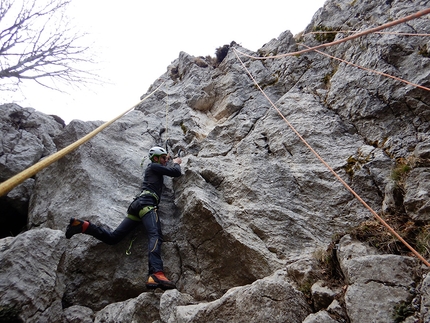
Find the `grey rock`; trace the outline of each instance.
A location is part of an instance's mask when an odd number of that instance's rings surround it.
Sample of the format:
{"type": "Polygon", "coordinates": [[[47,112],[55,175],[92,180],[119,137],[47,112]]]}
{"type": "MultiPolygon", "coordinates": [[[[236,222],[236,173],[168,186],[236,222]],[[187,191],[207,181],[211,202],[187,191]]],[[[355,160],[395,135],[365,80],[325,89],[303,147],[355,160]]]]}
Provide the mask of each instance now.
{"type": "MultiPolygon", "coordinates": [[[[392,320],[393,307],[400,302],[410,303],[422,296],[425,305],[428,286],[422,283],[419,292],[411,285],[421,283],[416,259],[394,255],[384,255],[344,234],[373,216],[305,145],[288,124],[292,126],[333,170],[376,211],[394,215],[405,210],[412,221],[428,222],[427,202],[428,196],[427,178],[430,122],[430,94],[426,91],[343,64],[314,52],[279,59],[259,60],[242,57],[243,62],[285,118],[287,123],[256,88],[235,55],[234,48],[252,55],[267,56],[300,49],[299,42],[317,46],[324,41],[309,33],[317,26],[341,30],[364,30],[428,7],[428,1],[416,1],[413,6],[404,1],[329,1],[317,12],[299,40],[286,31],[254,53],[232,42],[226,57],[215,65],[212,60],[182,53],[154,83],[149,92],[165,82],[158,92],[91,140],[49,167],[1,200],[21,212],[29,211],[22,226],[29,231],[1,240],[2,261],[9,263],[0,269],[2,312],[21,317],[30,322],[78,320],[77,310],[82,309],[85,320],[92,315],[99,320],[143,320],[134,313],[146,303],[151,308],[152,322],[263,321],[298,322],[320,316],[328,320],[327,315],[353,322],[392,320]],[[166,181],[159,212],[164,236],[163,252],[166,273],[177,285],[178,291],[150,294],[145,290],[147,254],[146,234],[139,228],[115,246],[108,246],[86,235],[77,235],[65,242],[64,231],[70,217],[79,217],[113,229],[121,222],[133,197],[139,192],[142,173],[148,160],[142,160],[151,146],[166,144],[173,155],[182,149],[183,177],[166,181]],[[298,288],[323,278],[321,264],[312,255],[317,250],[325,250],[338,236],[344,236],[336,253],[345,283],[345,302],[312,316],[308,301],[298,288]],[[56,277],[21,279],[22,272],[14,270],[11,249],[16,250],[18,264],[27,261],[37,268],[51,265],[56,277]],[[413,169],[397,182],[390,177],[398,160],[408,161],[413,169]],[[131,256],[124,255],[132,240],[131,256]],[[8,281],[21,281],[16,285],[7,285],[8,281]]],[[[87,134],[103,123],[74,121],[64,127],[52,117],[12,105],[4,106],[0,119],[1,131],[0,174],[6,178],[87,134]]],[[[328,53],[428,87],[430,60],[422,54],[429,40],[388,34],[375,34],[324,49],[328,53]]],[[[430,25],[425,17],[392,27],[389,31],[430,33],[430,25]]],[[[345,33],[337,32],[335,39],[345,38],[345,33]]]]}
{"type": "Polygon", "coordinates": [[[43,317],[50,317],[52,322],[58,321],[62,314],[60,301],[64,291],[64,286],[59,279],[58,266],[66,247],[60,230],[44,229],[28,231],[14,238],[10,237],[0,240],[0,307],[4,316],[4,311],[14,312],[14,316],[26,322],[36,322],[43,317]]]}
{"type": "Polygon", "coordinates": [[[408,304],[411,300],[412,296],[408,289],[403,287],[397,287],[379,283],[374,281],[371,281],[367,283],[357,283],[349,286],[345,296],[345,301],[347,313],[352,323],[365,322],[365,321],[376,322],[392,322],[395,315],[395,306],[397,306],[403,302],[408,304]]]}
{"type": "Polygon", "coordinates": [[[165,292],[161,295],[160,302],[160,317],[162,322],[176,322],[176,318],[175,315],[177,306],[184,306],[198,303],[194,298],[187,294],[182,293],[175,289],[176,290],[169,290],[165,292]]]}
{"type": "Polygon", "coordinates": [[[139,323],[154,322],[159,320],[159,303],[160,295],[153,293],[143,293],[136,298],[133,298],[123,302],[115,303],[110,304],[95,314],[94,323],[103,323],[130,322],[139,323]]]}
{"type": "Polygon", "coordinates": [[[341,238],[337,247],[337,257],[343,272],[346,272],[346,268],[343,265],[354,258],[372,255],[376,255],[378,253],[376,249],[364,243],[362,243],[354,239],[350,235],[346,235],[341,238]]]}
{"type": "Polygon", "coordinates": [[[411,268],[418,265],[415,258],[393,255],[371,255],[352,259],[345,264],[344,265],[344,273],[347,277],[348,282],[352,284],[358,282],[366,282],[372,280],[380,281],[381,282],[396,285],[409,286],[413,284],[415,280],[415,277],[411,271],[411,268]]]}
{"type": "Polygon", "coordinates": [[[94,313],[90,308],[82,306],[77,305],[66,308],[64,311],[64,316],[67,323],[90,323],[94,322],[94,313]]]}
{"type": "MultiPolygon", "coordinates": [[[[54,141],[55,136],[59,135],[63,129],[63,125],[56,120],[53,116],[49,116],[30,108],[23,108],[15,104],[4,104],[0,106],[0,129],[1,133],[0,146],[0,181],[2,182],[40,161],[43,158],[57,151],[54,141]]],[[[19,185],[0,199],[0,203],[2,211],[0,237],[3,237],[11,234],[14,235],[26,230],[26,220],[28,212],[29,202],[33,191],[34,179],[30,178],[20,185],[19,185]]]]}
{"type": "Polygon", "coordinates": [[[332,303],[336,296],[340,294],[339,291],[335,291],[330,288],[327,287],[323,281],[319,281],[314,284],[313,284],[311,288],[311,292],[314,308],[318,311],[322,309],[325,309],[332,303]]]}
{"type": "Polygon", "coordinates": [[[345,319],[346,315],[346,313],[344,307],[340,304],[338,300],[335,299],[329,306],[327,309],[327,312],[337,317],[339,317],[345,319]]]}
{"type": "Polygon", "coordinates": [[[212,322],[220,319],[225,322],[248,322],[253,321],[260,322],[264,321],[277,322],[302,322],[306,316],[310,313],[310,308],[303,295],[292,287],[285,279],[286,275],[285,271],[278,271],[274,275],[257,281],[250,285],[234,288],[230,290],[218,300],[208,303],[201,303],[196,305],[180,306],[176,308],[175,320],[168,322],[212,322]]]}
{"type": "Polygon", "coordinates": [[[374,250],[368,248],[365,244],[354,241],[348,237],[344,237],[340,242],[339,252],[338,256],[341,268],[349,285],[345,294],[345,305],[348,316],[352,323],[365,321],[380,322],[390,322],[396,314],[395,307],[401,304],[410,304],[416,292],[414,286],[418,278],[417,275],[419,271],[417,259],[409,257],[394,255],[381,255],[373,254],[374,250]]]}
{"type": "Polygon", "coordinates": [[[61,133],[63,126],[54,119],[54,117],[38,112],[31,108],[23,108],[15,104],[5,104],[0,106],[0,121],[2,133],[2,138],[0,148],[0,180],[4,181],[9,178],[37,162],[42,158],[56,152],[56,147],[54,143],[53,138],[61,133]]]}
{"type": "Polygon", "coordinates": [[[325,311],[320,311],[314,314],[310,314],[302,323],[334,323],[339,322],[334,319],[325,311]]]}
{"type": "Polygon", "coordinates": [[[287,272],[290,279],[296,283],[299,287],[314,281],[318,279],[320,273],[318,269],[318,264],[316,259],[310,258],[302,258],[286,266],[287,272]]]}
{"type": "Polygon", "coordinates": [[[428,274],[424,276],[424,277],[421,288],[421,301],[420,312],[422,316],[424,322],[430,322],[430,275],[428,274]]]}
{"type": "Polygon", "coordinates": [[[424,141],[426,142],[421,142],[417,144],[414,151],[414,155],[416,158],[425,159],[430,159],[430,142],[428,141],[424,141]]]}
{"type": "Polygon", "coordinates": [[[416,278],[416,273],[413,269],[418,265],[416,258],[407,257],[395,255],[378,255],[374,249],[369,247],[365,244],[358,241],[355,241],[348,236],[344,236],[341,240],[339,244],[338,256],[339,262],[346,279],[350,284],[359,283],[365,283],[373,280],[382,283],[399,286],[412,286],[416,278]],[[383,266],[383,271],[380,270],[383,266]]]}
{"type": "Polygon", "coordinates": [[[430,221],[430,204],[429,200],[430,194],[430,168],[425,167],[421,167],[411,170],[407,176],[405,183],[405,192],[404,203],[406,211],[410,217],[414,220],[419,221],[430,221]]]}

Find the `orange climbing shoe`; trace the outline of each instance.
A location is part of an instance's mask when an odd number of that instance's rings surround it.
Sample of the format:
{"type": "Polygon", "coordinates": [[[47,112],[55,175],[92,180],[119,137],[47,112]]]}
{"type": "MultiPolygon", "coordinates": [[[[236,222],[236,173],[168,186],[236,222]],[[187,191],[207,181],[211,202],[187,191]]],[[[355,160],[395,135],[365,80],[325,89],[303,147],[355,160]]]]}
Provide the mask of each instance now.
{"type": "Polygon", "coordinates": [[[85,232],[89,225],[89,223],[88,221],[84,221],[74,218],[72,218],[71,217],[70,222],[66,229],[66,238],[69,239],[74,235],[76,234],[85,232]]]}
{"type": "Polygon", "coordinates": [[[170,281],[165,277],[164,273],[160,271],[160,272],[155,273],[150,275],[146,284],[147,289],[153,289],[160,288],[164,290],[173,289],[177,288],[176,287],[174,283],[170,281]]]}

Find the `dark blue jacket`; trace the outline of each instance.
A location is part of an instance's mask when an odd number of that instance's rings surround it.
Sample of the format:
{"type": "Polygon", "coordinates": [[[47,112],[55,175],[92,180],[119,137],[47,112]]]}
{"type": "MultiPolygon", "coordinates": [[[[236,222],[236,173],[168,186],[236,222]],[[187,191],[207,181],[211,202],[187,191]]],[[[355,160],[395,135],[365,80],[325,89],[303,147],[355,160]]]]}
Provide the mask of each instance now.
{"type": "MultiPolygon", "coordinates": [[[[177,177],[181,176],[181,165],[174,163],[169,163],[165,166],[157,163],[150,163],[146,168],[142,185],[142,191],[148,190],[154,193],[158,196],[158,201],[154,201],[156,206],[160,201],[163,185],[164,180],[163,176],[165,175],[171,177],[177,177]]],[[[147,204],[154,204],[152,202],[147,204]]],[[[148,198],[152,198],[150,195],[148,198]]]]}

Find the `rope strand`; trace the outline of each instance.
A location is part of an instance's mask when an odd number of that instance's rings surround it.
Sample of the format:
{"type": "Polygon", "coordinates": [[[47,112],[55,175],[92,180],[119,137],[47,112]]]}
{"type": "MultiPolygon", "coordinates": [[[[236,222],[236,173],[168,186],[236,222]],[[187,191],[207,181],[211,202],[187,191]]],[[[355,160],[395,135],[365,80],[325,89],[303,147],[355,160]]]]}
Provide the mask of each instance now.
{"type": "Polygon", "coordinates": [[[397,238],[419,259],[430,268],[430,263],[423,257],[411,246],[390,226],[358,195],[328,164],[307,142],[293,126],[271,100],[257,82],[238,55],[236,49],[233,49],[236,56],[254,83],[260,91],[266,98],[272,106],[292,130],[305,145],[321,162],[340,182],[343,185],[375,216],[389,231],[392,234],[397,238]]]}
{"type": "MultiPolygon", "coordinates": [[[[376,34],[386,34],[390,35],[409,36],[418,36],[423,37],[430,36],[430,34],[424,33],[413,33],[393,32],[373,32],[376,34]]],[[[360,31],[341,30],[337,31],[320,31],[310,32],[303,35],[304,36],[315,34],[322,34],[341,33],[357,33],[360,31]]]]}
{"type": "MultiPolygon", "coordinates": [[[[342,62],[348,65],[350,65],[367,71],[387,77],[391,78],[404,83],[408,85],[411,85],[415,87],[420,88],[427,91],[430,91],[430,88],[420,85],[416,84],[392,75],[382,72],[364,67],[337,57],[331,55],[320,51],[318,50],[313,50],[316,52],[320,54],[328,57],[342,62]]],[[[298,44],[300,45],[309,48],[311,48],[303,44],[298,44]]]]}
{"type": "Polygon", "coordinates": [[[351,40],[358,38],[371,33],[374,33],[381,30],[409,21],[430,13],[430,8],[422,10],[401,19],[396,20],[382,25],[377,27],[371,28],[362,32],[360,32],[354,35],[349,36],[340,40],[334,41],[329,43],[323,44],[313,47],[299,51],[278,55],[273,56],[261,57],[252,56],[242,52],[236,49],[234,50],[242,55],[251,58],[259,60],[263,60],[273,58],[278,58],[290,56],[298,55],[313,51],[317,49],[321,49],[327,47],[333,46],[351,40]]]}

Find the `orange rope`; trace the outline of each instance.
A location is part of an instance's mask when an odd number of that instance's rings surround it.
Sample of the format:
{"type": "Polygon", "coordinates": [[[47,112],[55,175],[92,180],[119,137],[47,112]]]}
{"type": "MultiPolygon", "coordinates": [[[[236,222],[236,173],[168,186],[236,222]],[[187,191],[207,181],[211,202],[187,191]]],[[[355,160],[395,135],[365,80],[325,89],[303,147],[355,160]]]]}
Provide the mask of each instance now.
{"type": "MultiPolygon", "coordinates": [[[[386,34],[404,36],[419,36],[423,37],[430,36],[430,34],[424,33],[411,33],[393,32],[375,32],[375,34],[386,34]]],[[[303,35],[304,36],[310,35],[311,34],[322,34],[341,33],[356,33],[359,31],[351,31],[345,30],[341,30],[339,31],[322,31],[310,32],[303,35]]]]}
{"type": "MultiPolygon", "coordinates": [[[[413,83],[395,76],[393,76],[389,74],[375,70],[364,67],[353,63],[333,56],[315,49],[314,51],[323,55],[329,57],[347,64],[356,67],[370,72],[388,77],[413,86],[419,88],[429,91],[430,91],[430,88],[413,83]]],[[[310,48],[307,45],[301,44],[300,45],[310,48]]]]}
{"type": "Polygon", "coordinates": [[[430,268],[430,263],[425,259],[411,246],[390,226],[358,195],[322,158],[307,142],[293,126],[286,118],[282,113],[270,99],[259,85],[247,68],[237,53],[238,52],[234,47],[233,49],[235,54],[238,59],[254,83],[278,113],[281,117],[287,124],[306,146],[327,168],[368,210],[396,237],[414,254],[425,264],[430,268]]]}
{"type": "Polygon", "coordinates": [[[235,49],[239,53],[245,56],[256,59],[261,60],[272,58],[280,58],[282,57],[298,55],[319,49],[332,46],[337,45],[344,42],[358,38],[371,33],[374,33],[381,30],[418,18],[422,16],[430,13],[430,7],[421,11],[415,13],[406,17],[384,24],[383,25],[366,30],[339,40],[309,48],[304,50],[279,55],[264,57],[260,57],[252,56],[235,49]]]}

